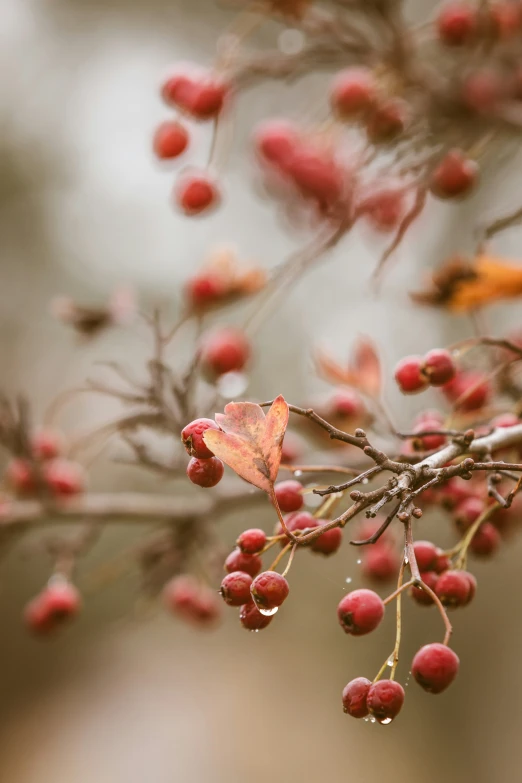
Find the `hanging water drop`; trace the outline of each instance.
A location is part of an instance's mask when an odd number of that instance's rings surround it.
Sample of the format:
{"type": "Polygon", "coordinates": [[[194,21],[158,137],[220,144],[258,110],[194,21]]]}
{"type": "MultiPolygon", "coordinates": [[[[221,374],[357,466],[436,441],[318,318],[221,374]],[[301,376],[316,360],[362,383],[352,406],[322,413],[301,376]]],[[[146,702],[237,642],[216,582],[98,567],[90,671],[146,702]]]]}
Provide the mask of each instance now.
{"type": "Polygon", "coordinates": [[[386,718],[381,721],[380,720],[381,725],[387,725],[391,723],[393,719],[391,717],[387,717],[389,718],[386,718]]]}
{"type": "Polygon", "coordinates": [[[346,577],[346,580],[345,580],[347,584],[350,584],[352,581],[352,577],[346,577]]]}
{"type": "Polygon", "coordinates": [[[359,560],[358,558],[356,562],[359,566],[362,562],[362,559],[359,558],[359,560]]]}
{"type": "Polygon", "coordinates": [[[387,660],[387,666],[391,667],[393,666],[394,660],[393,656],[387,660]]]}
{"type": "Polygon", "coordinates": [[[278,610],[279,607],[275,607],[270,609],[260,608],[258,605],[258,609],[261,614],[265,616],[272,616],[276,614],[278,610]]]}

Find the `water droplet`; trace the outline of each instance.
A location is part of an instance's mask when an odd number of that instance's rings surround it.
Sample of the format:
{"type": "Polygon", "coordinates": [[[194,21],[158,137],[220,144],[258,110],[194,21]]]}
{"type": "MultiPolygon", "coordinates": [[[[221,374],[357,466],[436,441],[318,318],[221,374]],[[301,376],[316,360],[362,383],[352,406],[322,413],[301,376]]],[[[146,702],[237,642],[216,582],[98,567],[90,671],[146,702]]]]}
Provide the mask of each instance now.
{"type": "Polygon", "coordinates": [[[352,577],[347,577],[345,581],[346,581],[347,584],[350,584],[352,581],[352,577]]]}
{"type": "Polygon", "coordinates": [[[358,558],[356,562],[359,566],[362,562],[362,559],[359,558],[359,560],[358,558]]]}
{"type": "Polygon", "coordinates": [[[246,389],[248,385],[248,378],[244,373],[236,372],[231,372],[221,375],[216,384],[217,388],[221,396],[228,399],[236,397],[242,394],[246,389]]]}
{"type": "Polygon", "coordinates": [[[278,46],[281,52],[288,55],[297,54],[303,49],[305,38],[301,31],[293,28],[287,28],[279,34],[278,42],[278,46]]]}
{"type": "Polygon", "coordinates": [[[369,479],[367,478],[363,478],[365,479],[362,479],[361,483],[363,484],[367,484],[369,483],[369,479]]]}
{"type": "Polygon", "coordinates": [[[381,722],[380,720],[381,725],[387,725],[391,723],[393,719],[390,717],[385,719],[384,718],[381,722]]]}
{"type": "Polygon", "coordinates": [[[267,609],[261,608],[258,605],[258,609],[261,614],[265,616],[272,616],[276,614],[278,610],[278,606],[271,609],[267,609]]]}
{"type": "Polygon", "coordinates": [[[373,724],[377,723],[376,722],[376,718],[372,716],[370,718],[370,722],[373,724]]]}
{"type": "Polygon", "coordinates": [[[387,662],[387,666],[392,667],[394,662],[394,661],[393,657],[390,657],[387,662]]]}
{"type": "Polygon", "coordinates": [[[404,563],[407,564],[409,563],[409,558],[407,557],[404,558],[404,563]]]}
{"type": "Polygon", "coordinates": [[[293,474],[295,475],[293,476],[299,477],[303,475],[303,471],[301,470],[295,470],[293,474]]]}

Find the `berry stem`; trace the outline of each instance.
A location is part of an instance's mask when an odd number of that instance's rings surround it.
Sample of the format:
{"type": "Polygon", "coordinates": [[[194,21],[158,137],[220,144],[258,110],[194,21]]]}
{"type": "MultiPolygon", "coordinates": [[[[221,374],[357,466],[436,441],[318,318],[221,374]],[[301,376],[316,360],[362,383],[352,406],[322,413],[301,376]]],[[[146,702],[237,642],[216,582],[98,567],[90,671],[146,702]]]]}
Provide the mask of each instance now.
{"type": "Polygon", "coordinates": [[[495,511],[501,508],[501,503],[495,502],[487,507],[466,532],[460,543],[457,545],[455,554],[459,553],[455,563],[455,570],[465,568],[466,563],[467,551],[472,540],[481,525],[490,518],[495,511]]]}
{"type": "MultiPolygon", "coordinates": [[[[271,571],[275,571],[277,567],[287,553],[291,547],[296,547],[296,543],[288,542],[277,556],[273,562],[270,566],[268,570],[271,571]]],[[[292,554],[289,561],[291,563],[292,554]]]]}
{"type": "Polygon", "coordinates": [[[288,529],[279,505],[274,487],[272,483],[270,490],[269,496],[276,510],[280,524],[285,534],[292,542],[297,543],[297,537],[290,531],[288,529]]]}
{"type": "Polygon", "coordinates": [[[283,577],[286,577],[291,567],[294,557],[295,553],[297,549],[297,544],[293,544],[291,549],[289,558],[286,566],[282,574],[283,577]]]}
{"type": "MultiPolygon", "coordinates": [[[[401,619],[402,597],[402,592],[399,592],[397,596],[396,609],[396,639],[393,654],[393,662],[390,674],[390,679],[393,680],[394,678],[399,659],[399,653],[401,638],[401,630],[402,624],[401,619]]],[[[398,589],[402,586],[405,567],[405,560],[404,557],[399,571],[398,582],[398,589]]]]}

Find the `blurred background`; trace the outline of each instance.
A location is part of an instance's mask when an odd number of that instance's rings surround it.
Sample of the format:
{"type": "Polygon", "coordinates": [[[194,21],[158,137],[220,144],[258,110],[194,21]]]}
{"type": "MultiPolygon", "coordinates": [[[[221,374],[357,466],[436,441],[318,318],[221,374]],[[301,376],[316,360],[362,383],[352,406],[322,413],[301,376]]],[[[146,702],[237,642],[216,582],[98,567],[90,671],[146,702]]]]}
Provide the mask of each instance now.
{"type": "MultiPolygon", "coordinates": [[[[159,612],[150,618],[132,619],[139,584],[133,573],[90,598],[80,620],[55,639],[40,643],[26,636],[20,618],[23,605],[47,580],[50,564],[21,541],[2,567],[0,586],[0,779],[16,783],[210,783],[277,780],[415,780],[431,783],[441,779],[506,783],[519,779],[522,686],[520,651],[521,542],[515,540],[489,564],[476,566],[480,592],[472,606],[455,618],[454,646],[462,661],[457,685],[436,699],[409,683],[408,662],[419,645],[440,638],[439,617],[406,604],[405,635],[400,680],[408,685],[406,707],[398,720],[386,728],[352,720],[341,713],[340,692],[354,675],[372,676],[394,644],[392,617],[368,640],[343,637],[334,613],[342,591],[359,584],[355,552],[346,547],[331,562],[299,557],[292,575],[292,595],[268,633],[246,634],[231,611],[218,633],[200,633],[159,612]]],[[[217,244],[233,243],[241,257],[271,268],[303,242],[303,235],[287,226],[272,201],[262,198],[248,151],[249,134],[258,119],[279,113],[298,118],[315,100],[324,102],[324,77],[316,74],[293,88],[272,84],[254,89],[237,105],[233,151],[223,178],[226,197],[223,207],[207,219],[191,221],[177,215],[169,203],[174,176],[154,162],[149,146],[153,130],[166,115],[157,89],[170,64],[182,59],[212,64],[218,31],[226,28],[234,12],[207,0],[4,0],[0,11],[0,255],[0,370],[4,392],[27,391],[38,418],[59,391],[82,383],[97,361],[117,359],[138,372],[150,353],[150,339],[139,323],[82,345],[49,315],[49,302],[61,293],[87,304],[103,304],[117,285],[132,285],[143,308],[157,303],[175,315],[182,283],[217,244]]],[[[406,293],[450,252],[470,250],[478,218],[502,212],[514,199],[518,161],[512,156],[508,167],[486,174],[486,187],[462,207],[433,206],[416,225],[392,265],[378,296],[370,291],[369,278],[381,246],[368,236],[353,236],[297,285],[255,337],[256,361],[247,395],[260,400],[281,393],[296,404],[322,387],[311,371],[310,349],[318,344],[344,359],[359,332],[377,340],[388,372],[398,358],[471,335],[470,322],[413,308],[406,293]]],[[[159,482],[133,468],[110,467],[110,453],[93,466],[91,485],[97,489],[154,489],[159,482]]],[[[109,420],[115,405],[81,397],[63,413],[63,426],[88,430],[90,422],[109,420]]],[[[119,525],[105,533],[83,570],[127,546],[137,529],[119,525]]],[[[222,534],[227,547],[245,526],[273,524],[268,510],[264,509],[224,520],[222,534]]],[[[391,384],[386,397],[402,427],[427,401],[415,398],[406,411],[391,384]]],[[[447,523],[434,512],[423,523],[423,536],[445,544],[447,523]]],[[[520,324],[516,306],[491,311],[492,329],[520,324]]],[[[207,128],[197,127],[191,162],[204,161],[208,150],[207,128]]],[[[518,253],[515,231],[498,242],[503,253],[518,253]]],[[[433,4],[415,1],[411,11],[421,17],[433,4]]]]}

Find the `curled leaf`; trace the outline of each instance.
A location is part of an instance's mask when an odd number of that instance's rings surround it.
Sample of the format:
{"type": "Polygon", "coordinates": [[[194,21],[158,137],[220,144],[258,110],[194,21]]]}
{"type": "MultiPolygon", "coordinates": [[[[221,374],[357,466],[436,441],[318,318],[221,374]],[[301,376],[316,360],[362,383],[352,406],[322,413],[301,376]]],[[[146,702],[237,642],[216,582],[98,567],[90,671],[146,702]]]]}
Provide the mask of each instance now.
{"type": "Polygon", "coordinates": [[[288,421],[289,411],[288,406],[283,397],[279,396],[274,401],[266,415],[258,404],[247,402],[232,402],[226,405],[223,414],[216,414],[215,420],[222,430],[207,430],[204,435],[204,440],[209,449],[242,478],[266,492],[270,492],[276,479],[281,460],[282,444],[288,421]]]}

